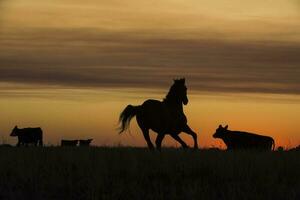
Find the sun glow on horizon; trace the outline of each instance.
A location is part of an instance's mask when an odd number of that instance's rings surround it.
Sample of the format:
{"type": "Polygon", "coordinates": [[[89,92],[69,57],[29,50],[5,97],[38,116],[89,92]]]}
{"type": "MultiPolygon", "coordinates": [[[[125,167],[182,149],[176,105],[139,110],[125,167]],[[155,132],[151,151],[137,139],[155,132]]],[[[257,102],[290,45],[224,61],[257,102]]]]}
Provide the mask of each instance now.
{"type": "MultiPolygon", "coordinates": [[[[160,100],[164,98],[166,91],[152,92],[145,90],[144,92],[131,90],[98,89],[44,89],[19,89],[13,93],[3,94],[0,99],[1,111],[0,119],[2,140],[14,144],[16,139],[8,136],[12,128],[16,125],[20,127],[41,126],[44,130],[45,144],[58,145],[61,139],[79,139],[94,138],[93,145],[102,145],[115,146],[121,144],[127,146],[147,146],[134,118],[131,123],[131,131],[120,135],[117,134],[118,120],[119,114],[126,105],[130,104],[137,105],[141,104],[145,100],[151,98],[160,100]]],[[[183,108],[188,119],[188,123],[191,127],[198,135],[198,140],[201,148],[206,147],[224,147],[223,142],[212,138],[212,135],[219,124],[223,125],[228,124],[230,130],[240,130],[267,135],[274,137],[277,146],[291,147],[296,146],[300,143],[300,138],[297,131],[297,117],[300,113],[300,107],[299,103],[300,97],[286,96],[283,98],[279,95],[269,95],[269,98],[259,95],[239,95],[189,94],[189,104],[183,108]],[[264,100],[256,101],[257,97],[264,98],[264,100]],[[288,102],[286,98],[290,99],[288,102]]],[[[166,137],[163,143],[164,146],[181,146],[170,137],[166,137]]],[[[192,146],[192,137],[183,133],[180,136],[192,146]]],[[[153,133],[151,135],[153,141],[157,134],[153,133]]]]}

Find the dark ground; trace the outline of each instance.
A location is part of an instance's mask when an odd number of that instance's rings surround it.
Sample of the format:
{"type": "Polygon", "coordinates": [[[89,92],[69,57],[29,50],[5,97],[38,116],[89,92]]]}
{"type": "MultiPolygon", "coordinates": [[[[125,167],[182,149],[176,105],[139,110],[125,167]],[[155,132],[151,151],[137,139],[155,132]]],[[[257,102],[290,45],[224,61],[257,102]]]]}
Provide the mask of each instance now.
{"type": "Polygon", "coordinates": [[[268,152],[243,151],[237,152],[231,152],[212,150],[186,151],[179,149],[163,149],[161,153],[141,148],[74,148],[46,147],[42,148],[26,147],[19,148],[11,147],[0,147],[0,200],[15,199],[122,199],[228,199],[232,200],[237,199],[300,199],[300,151],[268,152]]]}

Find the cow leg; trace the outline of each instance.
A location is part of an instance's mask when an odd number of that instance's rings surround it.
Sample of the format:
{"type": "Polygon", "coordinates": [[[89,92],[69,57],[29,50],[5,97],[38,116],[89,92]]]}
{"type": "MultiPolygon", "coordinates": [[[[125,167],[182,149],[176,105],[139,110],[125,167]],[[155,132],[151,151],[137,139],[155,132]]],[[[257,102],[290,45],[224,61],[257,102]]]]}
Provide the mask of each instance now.
{"type": "Polygon", "coordinates": [[[171,137],[172,137],[181,144],[183,148],[188,148],[187,144],[177,135],[171,135],[171,137]]]}
{"type": "Polygon", "coordinates": [[[161,144],[163,139],[165,135],[166,134],[158,134],[155,142],[156,144],[157,149],[160,151],[161,149],[161,144]]]}
{"type": "Polygon", "coordinates": [[[183,129],[182,131],[192,136],[194,141],[194,148],[197,149],[198,148],[197,135],[190,127],[186,124],[183,129]]]}
{"type": "Polygon", "coordinates": [[[154,149],[154,147],[151,141],[149,134],[149,129],[145,129],[141,131],[143,131],[143,134],[149,148],[149,149],[153,150],[151,149],[154,149]]]}

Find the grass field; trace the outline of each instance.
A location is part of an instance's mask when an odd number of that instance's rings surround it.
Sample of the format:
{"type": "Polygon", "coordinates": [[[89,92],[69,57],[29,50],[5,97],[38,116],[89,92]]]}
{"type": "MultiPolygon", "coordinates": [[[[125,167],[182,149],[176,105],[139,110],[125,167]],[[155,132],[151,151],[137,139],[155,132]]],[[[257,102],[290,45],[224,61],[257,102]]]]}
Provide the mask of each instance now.
{"type": "Polygon", "coordinates": [[[233,199],[300,199],[300,151],[280,152],[254,152],[247,151],[231,152],[211,150],[187,151],[179,149],[163,149],[161,153],[157,152],[152,152],[142,148],[95,148],[66,148],[56,147],[34,148],[23,148],[1,147],[0,152],[0,199],[107,199],[233,199]]]}

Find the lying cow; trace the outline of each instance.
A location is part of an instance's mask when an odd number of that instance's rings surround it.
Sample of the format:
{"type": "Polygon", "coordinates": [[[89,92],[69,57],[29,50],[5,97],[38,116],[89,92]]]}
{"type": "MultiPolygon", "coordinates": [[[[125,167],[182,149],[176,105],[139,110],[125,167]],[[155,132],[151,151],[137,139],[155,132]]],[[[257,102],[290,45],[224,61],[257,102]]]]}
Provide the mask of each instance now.
{"type": "Polygon", "coordinates": [[[90,142],[91,143],[93,139],[88,139],[86,140],[79,140],[79,146],[90,146],[90,142]]]}
{"type": "Polygon", "coordinates": [[[249,149],[270,150],[274,150],[275,144],[273,138],[272,138],[268,136],[264,136],[246,132],[236,131],[232,131],[228,130],[228,124],[225,128],[220,125],[213,136],[215,138],[219,138],[223,140],[226,145],[228,150],[243,149],[249,149]]]}
{"type": "Polygon", "coordinates": [[[43,146],[43,132],[41,128],[27,128],[19,129],[16,125],[9,136],[16,137],[17,135],[18,139],[18,142],[16,146],[18,146],[32,144],[36,146],[39,145],[39,146],[43,146]]]}
{"type": "Polygon", "coordinates": [[[78,142],[78,140],[61,140],[61,146],[77,146],[78,142]]]}

